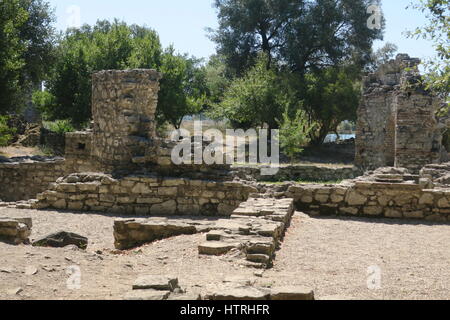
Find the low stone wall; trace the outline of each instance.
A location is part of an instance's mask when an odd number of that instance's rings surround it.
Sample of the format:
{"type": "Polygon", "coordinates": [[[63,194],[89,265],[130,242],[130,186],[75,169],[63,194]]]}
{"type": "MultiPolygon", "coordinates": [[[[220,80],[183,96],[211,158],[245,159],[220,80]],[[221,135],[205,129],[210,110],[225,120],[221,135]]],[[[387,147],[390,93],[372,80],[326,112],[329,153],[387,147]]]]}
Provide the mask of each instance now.
{"type": "Polygon", "coordinates": [[[37,208],[45,208],[66,209],[78,211],[94,211],[135,215],[180,215],[229,216],[242,202],[246,201],[250,193],[254,193],[258,190],[239,182],[195,180],[180,178],[170,178],[147,175],[133,175],[115,179],[110,175],[99,173],[76,173],[60,179],[47,191],[38,195],[37,208]]]}
{"type": "Polygon", "coordinates": [[[318,185],[296,185],[289,188],[286,196],[294,198],[297,209],[301,210],[314,215],[338,215],[395,218],[423,219],[429,221],[443,222],[450,221],[450,189],[423,189],[420,185],[412,183],[391,183],[358,181],[348,184],[322,186],[318,185]]]}
{"type": "Polygon", "coordinates": [[[337,167],[329,166],[305,165],[293,165],[281,166],[277,174],[269,176],[261,176],[261,166],[233,166],[233,167],[235,175],[242,179],[251,180],[271,182],[292,181],[337,181],[349,179],[353,179],[363,174],[361,170],[352,166],[337,167]]]}
{"type": "Polygon", "coordinates": [[[190,217],[173,217],[169,218],[161,217],[154,217],[143,219],[117,219],[114,224],[115,247],[120,250],[131,249],[150,242],[180,235],[188,235],[202,232],[206,233],[206,241],[198,246],[199,254],[206,255],[223,255],[233,250],[243,253],[233,259],[243,259],[242,265],[259,268],[270,267],[294,212],[293,199],[279,199],[251,198],[238,207],[228,219],[207,219],[201,220],[190,217]]]}
{"type": "Polygon", "coordinates": [[[64,159],[41,159],[38,161],[31,158],[16,160],[14,158],[8,162],[0,163],[0,199],[4,201],[12,201],[27,200],[36,198],[37,194],[49,189],[49,184],[56,181],[60,177],[65,175],[64,159]]]}

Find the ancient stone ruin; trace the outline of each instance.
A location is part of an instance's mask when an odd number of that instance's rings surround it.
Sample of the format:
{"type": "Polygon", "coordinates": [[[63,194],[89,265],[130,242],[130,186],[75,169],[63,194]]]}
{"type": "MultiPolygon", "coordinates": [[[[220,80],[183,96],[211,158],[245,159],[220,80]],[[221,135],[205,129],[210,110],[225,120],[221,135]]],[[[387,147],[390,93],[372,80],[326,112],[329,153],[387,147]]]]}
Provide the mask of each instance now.
{"type": "Polygon", "coordinates": [[[439,123],[436,113],[442,105],[443,101],[426,90],[418,70],[419,60],[400,53],[395,59],[384,65],[376,72],[367,76],[364,80],[363,96],[358,112],[355,165],[368,169],[393,166],[406,168],[417,174],[424,165],[435,163],[439,163],[446,160],[446,151],[442,144],[442,135],[446,127],[439,123]]]}
{"type": "MultiPolygon", "coordinates": [[[[400,54],[396,59],[365,80],[364,94],[359,112],[356,165],[365,169],[377,169],[364,173],[359,167],[327,168],[315,166],[291,166],[281,168],[272,181],[309,179],[318,180],[345,180],[338,184],[303,184],[292,182],[273,184],[263,182],[257,167],[241,166],[173,165],[170,152],[175,143],[157,136],[155,117],[160,74],[153,70],[102,71],[93,75],[92,129],[67,134],[65,158],[29,157],[3,160],[0,168],[0,207],[64,210],[113,214],[119,216],[114,223],[114,244],[117,250],[129,250],[155,241],[180,235],[204,233],[206,238],[197,247],[199,255],[228,255],[245,267],[270,268],[296,209],[311,215],[332,215],[422,220],[445,223],[450,221],[450,163],[443,164],[442,126],[434,114],[441,101],[422,88],[416,68],[419,61],[400,54]]],[[[282,288],[265,291],[257,288],[243,289],[239,287],[209,295],[209,299],[236,298],[275,299],[279,298],[314,299],[311,289],[282,288]]],[[[27,243],[32,227],[31,218],[0,219],[0,240],[16,244],[27,243]]],[[[127,295],[128,299],[161,299],[176,298],[176,288],[165,287],[152,292],[135,290],[127,295]]],[[[69,234],[78,245],[81,238],[85,250],[89,239],[63,232],[45,238],[44,245],[54,243],[63,247],[69,234]]],[[[151,277],[142,280],[154,290],[155,283],[171,284],[171,280],[151,277]]]]}

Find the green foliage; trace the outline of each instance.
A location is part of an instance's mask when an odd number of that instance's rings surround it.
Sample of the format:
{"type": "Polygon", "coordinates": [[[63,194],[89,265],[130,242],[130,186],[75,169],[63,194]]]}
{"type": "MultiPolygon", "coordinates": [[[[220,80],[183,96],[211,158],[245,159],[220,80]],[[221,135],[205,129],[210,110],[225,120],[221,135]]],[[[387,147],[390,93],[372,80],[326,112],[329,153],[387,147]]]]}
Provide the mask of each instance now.
{"type": "Polygon", "coordinates": [[[230,84],[229,88],[225,91],[223,100],[220,104],[215,104],[210,112],[211,116],[216,119],[224,118],[229,120],[234,127],[245,129],[267,125],[271,128],[277,128],[288,99],[287,95],[283,90],[282,80],[274,69],[266,70],[266,58],[261,56],[255,66],[251,69],[241,78],[237,78],[230,84]]]}
{"type": "Polygon", "coordinates": [[[367,24],[370,14],[366,12],[369,5],[376,4],[381,5],[380,1],[364,0],[316,0],[308,1],[286,0],[215,0],[215,6],[218,10],[219,26],[217,30],[211,32],[211,38],[218,44],[218,55],[213,63],[220,67],[220,60],[225,69],[208,77],[212,94],[215,99],[210,113],[216,118],[228,118],[234,126],[245,128],[266,125],[274,129],[285,120],[283,113],[287,106],[290,111],[290,117],[302,116],[300,120],[284,124],[288,127],[298,125],[299,137],[292,133],[292,140],[301,139],[302,131],[302,121],[307,119],[309,138],[313,144],[321,144],[330,131],[335,131],[340,123],[345,120],[355,120],[359,96],[359,79],[365,69],[370,68],[370,63],[378,63],[383,59],[388,59],[395,49],[394,45],[385,48],[374,57],[371,47],[375,39],[382,39],[384,22],[382,18],[381,29],[370,29],[367,24]],[[223,80],[227,88],[223,93],[215,89],[223,80]]]}
{"type": "Polygon", "coordinates": [[[35,91],[32,95],[32,101],[33,103],[36,107],[43,117],[45,119],[51,118],[52,113],[56,103],[55,98],[50,92],[46,91],[35,91]]]}
{"type": "Polygon", "coordinates": [[[7,146],[12,137],[15,132],[15,129],[8,126],[8,117],[6,116],[0,116],[0,146],[7,146]]]}
{"type": "Polygon", "coordinates": [[[25,44],[20,37],[20,27],[23,26],[28,18],[28,13],[20,5],[19,0],[4,0],[0,2],[0,91],[0,114],[13,110],[18,104],[22,103],[21,98],[21,91],[20,84],[21,74],[25,64],[23,56],[26,50],[25,44]]]}
{"type": "Polygon", "coordinates": [[[158,102],[158,118],[167,121],[178,129],[180,126],[184,116],[199,113],[202,109],[206,101],[207,90],[205,70],[199,66],[200,60],[181,55],[176,55],[173,47],[169,47],[162,56],[162,63],[160,69],[164,76],[160,83],[161,89],[158,102]]]}
{"type": "Polygon", "coordinates": [[[44,78],[50,68],[52,60],[52,51],[54,32],[51,23],[55,20],[48,4],[41,0],[1,0],[0,6],[0,114],[13,111],[19,111],[24,106],[26,93],[44,78]]]}
{"type": "Polygon", "coordinates": [[[316,73],[310,73],[305,76],[305,96],[304,107],[308,115],[311,122],[317,124],[314,131],[312,131],[310,135],[313,144],[321,144],[329,132],[335,132],[339,124],[345,120],[356,121],[356,112],[359,102],[360,89],[352,75],[342,68],[328,68],[316,73]]]}
{"type": "Polygon", "coordinates": [[[394,43],[387,42],[386,44],[371,55],[371,62],[368,67],[368,70],[372,72],[376,71],[380,66],[386,63],[393,58],[398,49],[397,45],[393,44],[394,43]]]}
{"type": "Polygon", "coordinates": [[[59,134],[64,134],[70,132],[74,132],[75,130],[74,126],[71,124],[70,120],[55,120],[57,121],[50,122],[46,122],[45,125],[44,125],[46,129],[59,134]]]}
{"type": "Polygon", "coordinates": [[[423,38],[432,42],[437,52],[437,57],[426,61],[425,66],[427,70],[425,81],[429,89],[439,93],[446,99],[450,108],[450,0],[420,0],[419,3],[415,2],[411,4],[412,8],[417,9],[425,13],[429,20],[429,24],[412,32],[407,33],[410,37],[423,38]]]}
{"type": "Polygon", "coordinates": [[[314,124],[311,126],[304,111],[300,109],[296,111],[295,117],[292,117],[289,111],[287,109],[283,114],[283,118],[280,124],[280,145],[286,155],[292,160],[305,149],[302,149],[309,143],[310,139],[309,137],[310,133],[314,128],[314,124]]]}
{"type": "Polygon", "coordinates": [[[205,67],[206,84],[209,94],[209,102],[212,104],[217,104],[222,100],[226,90],[229,86],[233,78],[227,73],[227,69],[224,57],[219,55],[212,55],[209,60],[205,67]]]}
{"type": "Polygon", "coordinates": [[[114,22],[100,21],[94,26],[85,25],[79,29],[70,29],[62,36],[56,51],[56,60],[54,71],[47,84],[49,89],[47,94],[37,93],[35,99],[38,106],[49,120],[64,119],[70,119],[75,126],[79,127],[91,118],[91,75],[98,70],[145,68],[156,69],[163,73],[159,98],[157,115],[159,123],[168,122],[178,128],[183,116],[198,112],[202,108],[206,93],[206,82],[204,72],[200,65],[200,61],[183,55],[176,54],[173,47],[163,51],[157,34],[154,30],[141,26],[131,25],[115,20],[114,22]]]}
{"type": "Polygon", "coordinates": [[[274,60],[282,61],[288,68],[302,74],[309,70],[338,64],[343,61],[351,59],[362,64],[366,62],[374,40],[381,38],[382,30],[372,30],[367,27],[367,21],[370,15],[366,12],[369,5],[379,3],[379,1],[367,0],[319,0],[309,1],[287,0],[215,0],[215,6],[218,10],[219,26],[217,30],[211,30],[211,39],[218,44],[218,53],[225,57],[227,66],[233,74],[240,76],[253,66],[259,53],[263,52],[268,57],[267,64],[268,69],[274,60]]]}

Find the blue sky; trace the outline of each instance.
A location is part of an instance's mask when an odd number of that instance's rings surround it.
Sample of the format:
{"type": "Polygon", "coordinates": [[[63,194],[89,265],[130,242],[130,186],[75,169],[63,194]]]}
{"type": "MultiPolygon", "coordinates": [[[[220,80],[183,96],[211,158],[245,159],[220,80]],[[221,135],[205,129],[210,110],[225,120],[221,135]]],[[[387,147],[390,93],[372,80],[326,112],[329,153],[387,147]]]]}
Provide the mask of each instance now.
{"type": "MultiPolygon", "coordinates": [[[[76,0],[66,1],[60,0],[49,0],[52,6],[56,7],[57,29],[62,30],[66,29],[69,24],[77,21],[70,12],[71,5],[78,7],[80,12],[80,23],[94,24],[98,19],[109,19],[118,18],[129,23],[144,24],[156,30],[159,34],[164,47],[173,44],[178,51],[188,53],[198,57],[207,57],[215,52],[215,45],[208,39],[205,28],[217,26],[216,12],[212,6],[213,0],[76,0]]],[[[399,46],[399,52],[406,53],[419,58],[426,58],[434,55],[434,51],[430,43],[423,40],[407,39],[403,32],[425,24],[426,20],[422,13],[412,9],[405,9],[412,0],[382,0],[384,14],[387,21],[387,27],[385,35],[385,41],[393,42],[399,46]]],[[[384,43],[376,42],[375,47],[380,47],[384,43]]]]}

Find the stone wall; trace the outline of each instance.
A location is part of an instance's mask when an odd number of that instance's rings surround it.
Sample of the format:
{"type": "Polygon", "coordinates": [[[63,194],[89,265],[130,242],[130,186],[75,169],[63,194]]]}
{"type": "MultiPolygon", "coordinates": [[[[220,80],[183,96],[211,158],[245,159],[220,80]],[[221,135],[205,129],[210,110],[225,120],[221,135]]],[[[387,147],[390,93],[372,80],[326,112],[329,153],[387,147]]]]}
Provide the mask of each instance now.
{"type": "Polygon", "coordinates": [[[64,160],[59,158],[42,159],[37,156],[38,160],[32,160],[32,158],[12,159],[7,162],[0,163],[0,199],[4,201],[17,201],[22,200],[35,199],[38,194],[48,189],[50,184],[56,181],[60,177],[65,175],[65,169],[64,160]]]}
{"type": "Polygon", "coordinates": [[[421,77],[418,70],[419,59],[411,58],[407,55],[399,54],[397,58],[380,67],[378,71],[364,78],[363,94],[358,111],[355,164],[365,169],[374,169],[387,166],[405,167],[416,173],[426,164],[439,163],[443,152],[442,139],[442,130],[435,115],[442,102],[439,98],[426,91],[421,81],[421,77]]]}
{"type": "Polygon", "coordinates": [[[92,157],[100,166],[101,170],[107,172],[119,168],[128,167],[132,164],[135,157],[145,157],[148,149],[154,145],[152,139],[156,138],[155,116],[158,96],[160,75],[156,70],[136,69],[134,70],[110,70],[98,72],[93,75],[92,94],[92,111],[94,123],[93,132],[92,157]]]}
{"type": "Polygon", "coordinates": [[[361,170],[355,167],[351,166],[335,167],[337,166],[297,165],[284,165],[280,166],[278,173],[270,176],[261,176],[261,166],[236,165],[232,167],[234,175],[242,179],[252,181],[252,180],[270,182],[295,181],[308,181],[319,182],[323,181],[327,182],[334,181],[339,181],[349,179],[353,179],[363,174],[361,170]]]}
{"type": "Polygon", "coordinates": [[[297,209],[301,210],[314,215],[339,215],[396,218],[423,219],[429,221],[450,221],[450,188],[442,188],[428,189],[430,185],[428,180],[421,179],[417,176],[409,175],[398,169],[390,168],[379,170],[369,176],[351,181],[347,181],[339,185],[296,185],[289,188],[285,196],[294,198],[297,209]]]}
{"type": "Polygon", "coordinates": [[[438,125],[438,120],[434,116],[440,105],[437,99],[423,92],[423,88],[413,82],[418,81],[413,75],[403,78],[404,82],[401,86],[407,86],[407,89],[396,95],[395,99],[396,113],[396,131],[395,166],[407,168],[412,172],[418,172],[425,164],[441,163],[442,141],[443,137],[442,132],[438,125]]]}
{"type": "Polygon", "coordinates": [[[149,175],[133,175],[115,179],[110,175],[95,173],[76,173],[60,179],[49,190],[38,195],[37,208],[44,208],[65,209],[79,211],[95,211],[134,215],[179,215],[228,216],[242,202],[246,201],[250,193],[256,193],[257,189],[238,182],[224,181],[190,180],[192,179],[160,177],[149,175]]]}
{"type": "Polygon", "coordinates": [[[94,164],[91,157],[92,147],[92,131],[84,131],[78,132],[66,133],[65,138],[66,141],[65,146],[65,164],[67,173],[88,172],[96,171],[95,162],[94,164]]]}

